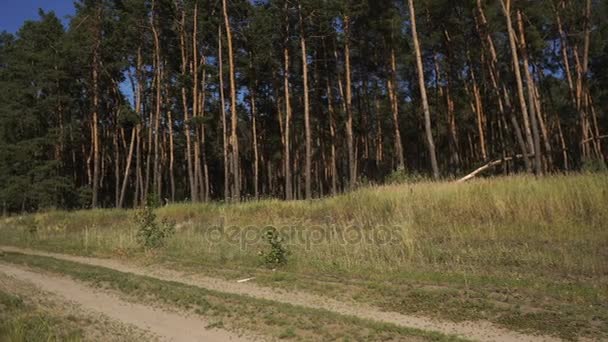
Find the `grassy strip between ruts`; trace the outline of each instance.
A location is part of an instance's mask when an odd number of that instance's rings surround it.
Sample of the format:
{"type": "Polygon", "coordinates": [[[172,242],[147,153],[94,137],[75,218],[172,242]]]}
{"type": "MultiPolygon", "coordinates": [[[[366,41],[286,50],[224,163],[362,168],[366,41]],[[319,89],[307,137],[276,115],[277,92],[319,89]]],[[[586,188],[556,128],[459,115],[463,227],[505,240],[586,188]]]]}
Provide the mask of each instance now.
{"type": "Polygon", "coordinates": [[[73,321],[69,321],[62,317],[57,317],[25,303],[23,299],[19,296],[8,293],[0,288],[0,341],[81,341],[83,338],[83,333],[81,329],[75,325],[73,321]]]}
{"type": "Polygon", "coordinates": [[[282,303],[208,290],[176,282],[164,281],[153,278],[115,271],[105,268],[45,257],[25,255],[17,253],[5,253],[1,260],[42,269],[54,273],[64,274],[93,285],[112,290],[116,290],[134,300],[159,302],[197,313],[213,322],[209,327],[222,327],[232,330],[247,330],[259,334],[280,339],[315,340],[370,341],[410,340],[455,341],[462,340],[457,337],[387,324],[341,315],[324,310],[304,308],[282,303]]]}
{"type": "Polygon", "coordinates": [[[200,265],[185,265],[167,261],[165,267],[172,269],[182,269],[186,274],[200,273],[229,278],[246,277],[255,277],[254,282],[259,284],[291,291],[302,291],[345,301],[352,300],[402,314],[426,316],[454,322],[485,320],[508,329],[533,334],[537,333],[556,336],[569,340],[584,337],[603,339],[608,335],[608,313],[604,299],[606,295],[605,288],[565,282],[541,283],[536,279],[534,285],[529,285],[527,279],[516,276],[510,278],[506,275],[491,277],[482,277],[475,274],[463,277],[457,274],[421,272],[410,271],[390,278],[382,277],[366,279],[346,278],[342,279],[326,276],[299,274],[281,271],[250,270],[225,274],[231,270],[216,270],[200,265]]]}

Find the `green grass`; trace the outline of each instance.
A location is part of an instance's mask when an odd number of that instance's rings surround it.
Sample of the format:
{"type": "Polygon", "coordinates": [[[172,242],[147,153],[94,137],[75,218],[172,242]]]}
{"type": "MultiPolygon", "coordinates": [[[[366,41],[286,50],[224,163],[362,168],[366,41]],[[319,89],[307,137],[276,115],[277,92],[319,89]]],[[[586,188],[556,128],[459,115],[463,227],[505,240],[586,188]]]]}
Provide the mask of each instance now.
{"type": "Polygon", "coordinates": [[[48,313],[26,304],[22,298],[6,292],[0,289],[0,341],[5,342],[40,341],[79,341],[83,340],[83,335],[81,330],[73,324],[65,319],[48,313]]]}
{"type": "Polygon", "coordinates": [[[299,289],[339,298],[354,299],[396,311],[429,315],[456,320],[484,318],[513,329],[557,334],[563,337],[586,336],[608,339],[608,214],[608,177],[604,174],[574,174],[536,178],[528,176],[477,180],[465,184],[445,183],[425,183],[364,188],[352,193],[322,200],[291,202],[268,200],[231,205],[215,204],[177,204],[157,209],[158,216],[177,223],[177,232],[151,260],[137,245],[132,211],[110,209],[72,212],[54,211],[21,217],[11,217],[0,221],[0,241],[6,244],[59,252],[165,263],[171,266],[230,278],[255,275],[258,282],[266,285],[299,289]],[[266,225],[273,225],[285,234],[289,251],[288,264],[278,272],[267,272],[261,265],[258,253],[267,248],[260,235],[266,225]],[[392,237],[388,242],[373,238],[380,231],[392,237]]]}
{"type": "Polygon", "coordinates": [[[120,272],[104,268],[44,257],[24,255],[17,253],[6,253],[1,260],[41,269],[55,273],[64,274],[92,285],[118,291],[137,301],[159,302],[194,312],[213,320],[210,328],[226,327],[234,329],[244,329],[268,336],[272,336],[284,339],[309,340],[346,340],[363,341],[410,340],[454,341],[461,339],[436,333],[400,327],[336,314],[328,311],[304,308],[260,299],[203,289],[181,283],[161,280],[149,277],[120,272]]]}

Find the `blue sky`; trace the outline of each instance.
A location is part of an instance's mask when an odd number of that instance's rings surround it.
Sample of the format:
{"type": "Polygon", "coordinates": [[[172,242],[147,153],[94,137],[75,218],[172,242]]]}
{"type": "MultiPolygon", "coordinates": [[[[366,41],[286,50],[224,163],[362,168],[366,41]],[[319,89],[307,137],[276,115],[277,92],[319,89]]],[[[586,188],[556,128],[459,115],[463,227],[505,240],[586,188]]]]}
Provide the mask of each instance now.
{"type": "Polygon", "coordinates": [[[36,20],[38,17],[38,9],[41,8],[46,11],[55,11],[56,15],[65,23],[67,23],[66,16],[74,13],[74,0],[0,0],[0,31],[7,31],[11,33],[17,32],[25,20],[36,20]]]}

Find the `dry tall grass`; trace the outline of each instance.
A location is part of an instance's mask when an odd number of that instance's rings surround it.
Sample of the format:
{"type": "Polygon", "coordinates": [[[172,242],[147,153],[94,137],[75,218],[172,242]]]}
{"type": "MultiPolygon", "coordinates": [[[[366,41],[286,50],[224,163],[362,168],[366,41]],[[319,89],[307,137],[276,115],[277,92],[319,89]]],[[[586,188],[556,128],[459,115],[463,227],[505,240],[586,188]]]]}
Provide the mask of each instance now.
{"type": "MultiPolygon", "coordinates": [[[[158,216],[176,222],[178,231],[161,254],[174,261],[199,262],[210,265],[237,267],[257,267],[259,262],[257,256],[264,243],[260,237],[264,227],[272,225],[285,234],[291,254],[288,269],[296,272],[365,275],[408,271],[465,272],[488,274],[533,274],[552,278],[585,277],[605,277],[608,272],[608,178],[603,174],[553,176],[537,179],[529,176],[476,180],[466,184],[444,183],[424,183],[373,187],[332,198],[306,202],[268,200],[231,205],[216,204],[175,204],[158,209],[158,216]]],[[[134,255],[138,253],[132,211],[105,209],[73,212],[54,211],[4,219],[0,222],[0,241],[4,244],[33,247],[55,251],[106,256],[118,255],[134,255]]]]}

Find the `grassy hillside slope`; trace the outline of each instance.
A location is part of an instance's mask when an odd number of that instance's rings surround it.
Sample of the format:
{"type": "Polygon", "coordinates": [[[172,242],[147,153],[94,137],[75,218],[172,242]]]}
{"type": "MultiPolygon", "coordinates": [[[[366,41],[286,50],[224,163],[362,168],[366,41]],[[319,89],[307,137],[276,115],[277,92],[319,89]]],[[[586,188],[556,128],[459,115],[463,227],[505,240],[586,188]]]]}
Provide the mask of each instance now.
{"type": "Polygon", "coordinates": [[[522,330],[557,332],[561,336],[608,336],[608,177],[604,174],[554,176],[538,179],[526,176],[472,181],[466,184],[444,183],[426,183],[365,188],[342,196],[308,202],[288,202],[269,200],[231,205],[219,204],[176,204],[157,209],[158,216],[176,223],[177,232],[168,242],[166,247],[152,255],[144,253],[137,245],[133,211],[109,209],[71,212],[54,211],[4,219],[0,223],[0,242],[5,244],[73,254],[128,258],[169,264],[176,267],[227,277],[255,275],[258,282],[274,286],[301,289],[330,296],[367,302],[395,311],[429,315],[456,320],[481,318],[522,330]],[[273,226],[283,234],[289,252],[287,265],[274,272],[263,269],[258,253],[268,248],[261,235],[267,226],[273,226]]]}

